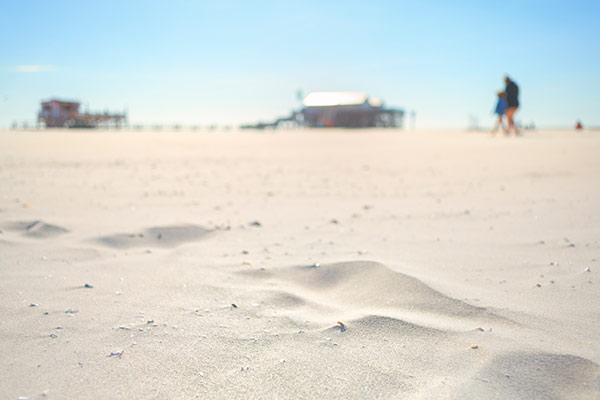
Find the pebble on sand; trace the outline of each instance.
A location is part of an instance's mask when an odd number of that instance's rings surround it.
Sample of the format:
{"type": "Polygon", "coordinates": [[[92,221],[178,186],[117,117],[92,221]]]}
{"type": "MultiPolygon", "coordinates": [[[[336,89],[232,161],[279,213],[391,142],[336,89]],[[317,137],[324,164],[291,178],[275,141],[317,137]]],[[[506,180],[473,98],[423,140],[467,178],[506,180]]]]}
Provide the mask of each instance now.
{"type": "Polygon", "coordinates": [[[480,347],[476,344],[472,344],[474,345],[471,345],[471,349],[477,349],[480,347]]]}
{"type": "Polygon", "coordinates": [[[85,283],[84,288],[93,288],[94,286],[87,283],[85,283]]]}
{"type": "Polygon", "coordinates": [[[121,358],[124,352],[124,350],[121,350],[116,352],[112,352],[107,356],[110,357],[116,357],[121,358]]]}
{"type": "Polygon", "coordinates": [[[258,221],[253,221],[249,223],[249,226],[260,227],[263,225],[258,221]]]}

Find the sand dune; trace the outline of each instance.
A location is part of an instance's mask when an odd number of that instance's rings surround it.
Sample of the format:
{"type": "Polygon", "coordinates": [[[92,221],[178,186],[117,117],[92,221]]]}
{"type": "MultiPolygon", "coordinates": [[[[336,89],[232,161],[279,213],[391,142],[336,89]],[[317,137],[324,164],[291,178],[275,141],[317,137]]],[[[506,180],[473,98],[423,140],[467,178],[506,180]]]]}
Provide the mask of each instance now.
{"type": "Polygon", "coordinates": [[[587,133],[540,132],[517,138],[492,138],[476,134],[355,131],[264,133],[211,132],[78,134],[56,131],[40,133],[0,133],[0,242],[0,350],[0,398],[97,399],[165,398],[514,399],[591,399],[600,397],[600,294],[596,280],[600,247],[600,185],[596,185],[600,136],[587,133]]]}

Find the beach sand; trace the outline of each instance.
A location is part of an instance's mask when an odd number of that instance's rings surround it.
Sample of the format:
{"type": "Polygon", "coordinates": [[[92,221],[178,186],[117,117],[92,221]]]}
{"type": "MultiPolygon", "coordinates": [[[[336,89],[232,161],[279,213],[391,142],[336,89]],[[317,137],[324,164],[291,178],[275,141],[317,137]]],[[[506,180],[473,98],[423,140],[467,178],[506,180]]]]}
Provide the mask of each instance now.
{"type": "Polygon", "coordinates": [[[419,132],[352,130],[277,132],[117,132],[59,131],[0,132],[0,398],[9,399],[257,398],[550,399],[599,399],[600,391],[600,133],[534,132],[517,138],[465,132],[419,132]]]}

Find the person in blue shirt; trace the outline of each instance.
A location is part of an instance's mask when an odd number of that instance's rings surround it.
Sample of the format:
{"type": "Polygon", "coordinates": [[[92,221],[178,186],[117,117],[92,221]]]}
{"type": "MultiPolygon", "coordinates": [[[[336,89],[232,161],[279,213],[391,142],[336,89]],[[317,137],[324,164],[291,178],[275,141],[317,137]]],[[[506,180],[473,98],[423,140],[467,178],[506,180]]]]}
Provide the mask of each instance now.
{"type": "Polygon", "coordinates": [[[503,132],[507,133],[504,123],[504,117],[507,106],[506,96],[506,92],[497,92],[498,99],[497,104],[494,112],[497,116],[497,120],[493,129],[492,132],[496,132],[501,125],[503,132]]]}

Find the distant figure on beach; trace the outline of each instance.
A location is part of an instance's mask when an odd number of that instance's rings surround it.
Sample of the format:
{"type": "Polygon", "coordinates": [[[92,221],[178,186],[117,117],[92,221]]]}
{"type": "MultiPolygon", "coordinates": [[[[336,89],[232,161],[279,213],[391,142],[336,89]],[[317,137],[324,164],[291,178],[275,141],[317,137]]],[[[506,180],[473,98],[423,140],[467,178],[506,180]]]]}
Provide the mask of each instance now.
{"type": "Polygon", "coordinates": [[[514,115],[519,105],[518,97],[519,95],[519,89],[516,83],[511,80],[509,76],[505,76],[506,90],[505,88],[507,108],[505,112],[508,122],[508,126],[507,133],[510,133],[511,128],[514,130],[515,134],[519,134],[518,128],[514,121],[514,115]]]}
{"type": "Polygon", "coordinates": [[[576,122],[575,129],[578,130],[583,130],[583,126],[580,120],[577,120],[576,122]]]}
{"type": "Polygon", "coordinates": [[[498,98],[496,107],[494,112],[497,116],[497,120],[492,131],[494,134],[501,125],[502,131],[506,133],[506,129],[504,123],[504,117],[507,105],[506,100],[506,92],[498,92],[497,94],[498,98]]]}

